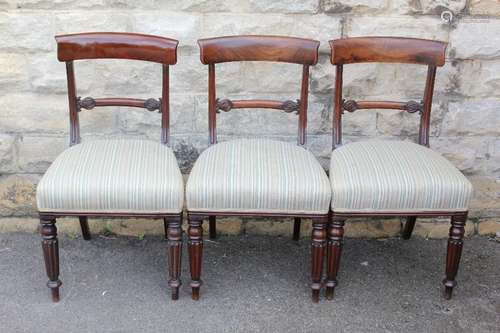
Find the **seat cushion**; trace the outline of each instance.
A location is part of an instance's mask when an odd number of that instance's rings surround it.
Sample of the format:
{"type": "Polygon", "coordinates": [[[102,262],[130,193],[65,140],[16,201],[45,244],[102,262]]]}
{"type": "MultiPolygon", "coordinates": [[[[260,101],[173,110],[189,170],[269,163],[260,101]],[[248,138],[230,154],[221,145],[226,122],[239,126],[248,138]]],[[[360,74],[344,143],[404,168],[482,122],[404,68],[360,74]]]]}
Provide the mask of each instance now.
{"type": "Polygon", "coordinates": [[[260,139],[243,139],[220,143],[210,147],[202,153],[196,162],[189,177],[186,187],[186,198],[188,210],[202,212],[212,211],[217,212],[307,214],[324,214],[328,212],[331,195],[327,175],[319,163],[311,153],[303,148],[289,143],[260,139]]]}
{"type": "Polygon", "coordinates": [[[426,147],[410,142],[372,140],[345,145],[333,151],[331,156],[330,177],[332,192],[332,200],[331,207],[334,212],[412,212],[435,211],[466,211],[468,206],[472,191],[472,186],[465,176],[448,161],[437,153],[426,147]]]}
{"type": "Polygon", "coordinates": [[[175,157],[171,149],[159,143],[143,140],[99,140],[76,145],[66,150],[56,158],[39,183],[37,190],[37,201],[39,212],[81,212],[114,213],[178,213],[182,211],[183,205],[183,180],[175,157]]]}

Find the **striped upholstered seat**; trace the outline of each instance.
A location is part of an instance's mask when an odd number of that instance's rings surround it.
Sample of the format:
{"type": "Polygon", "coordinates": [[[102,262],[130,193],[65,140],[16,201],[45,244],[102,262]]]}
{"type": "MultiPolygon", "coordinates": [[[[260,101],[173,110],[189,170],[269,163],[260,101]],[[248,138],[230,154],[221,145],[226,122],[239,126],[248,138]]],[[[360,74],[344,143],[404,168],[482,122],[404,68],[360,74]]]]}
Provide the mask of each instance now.
{"type": "Polygon", "coordinates": [[[405,212],[442,211],[467,211],[472,191],[472,186],[465,176],[448,161],[437,153],[428,148],[414,143],[397,141],[370,140],[362,142],[347,144],[333,151],[331,156],[330,177],[332,192],[332,200],[331,207],[334,212],[405,212]]]}
{"type": "Polygon", "coordinates": [[[212,146],[202,153],[194,165],[186,186],[186,198],[188,210],[192,212],[236,212],[300,214],[324,214],[328,212],[331,194],[329,183],[326,173],[311,153],[303,148],[293,144],[262,139],[243,139],[220,143],[212,146]]]}
{"type": "Polygon", "coordinates": [[[141,140],[99,140],[76,145],[61,153],[49,168],[38,185],[37,194],[37,203],[40,212],[81,212],[106,213],[181,213],[183,206],[183,180],[173,152],[166,146],[156,142],[141,140]]]}

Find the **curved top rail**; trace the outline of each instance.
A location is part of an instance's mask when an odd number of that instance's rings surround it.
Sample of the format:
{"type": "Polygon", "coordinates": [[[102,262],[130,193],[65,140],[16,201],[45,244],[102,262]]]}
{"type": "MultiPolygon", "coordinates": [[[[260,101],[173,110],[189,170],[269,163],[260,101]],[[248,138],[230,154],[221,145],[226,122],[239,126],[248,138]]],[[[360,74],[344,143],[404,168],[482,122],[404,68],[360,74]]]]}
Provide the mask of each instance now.
{"type": "Polygon", "coordinates": [[[385,37],[355,37],[351,38],[339,39],[330,41],[331,53],[331,64],[338,65],[355,63],[372,62],[407,63],[437,66],[443,66],[445,62],[445,54],[447,43],[439,41],[413,38],[385,37]]]}
{"type": "Polygon", "coordinates": [[[84,59],[100,59],[104,58],[127,59],[155,62],[170,65],[177,63],[177,49],[178,41],[173,39],[150,35],[127,33],[96,32],[84,33],[61,35],[55,37],[58,47],[58,61],[70,61],[84,59]]]}
{"type": "Polygon", "coordinates": [[[292,37],[278,36],[246,35],[229,36],[201,39],[197,41],[200,47],[200,59],[203,64],[211,64],[238,61],[269,61],[293,63],[307,65],[316,65],[318,58],[319,41],[309,39],[292,37]]]}

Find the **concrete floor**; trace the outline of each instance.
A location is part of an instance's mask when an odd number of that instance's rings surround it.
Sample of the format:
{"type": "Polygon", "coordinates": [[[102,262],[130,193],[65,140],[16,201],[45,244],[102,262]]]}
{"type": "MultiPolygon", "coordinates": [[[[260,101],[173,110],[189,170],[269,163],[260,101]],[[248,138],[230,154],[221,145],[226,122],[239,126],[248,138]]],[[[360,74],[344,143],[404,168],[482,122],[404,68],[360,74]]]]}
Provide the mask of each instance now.
{"type": "Polygon", "coordinates": [[[0,234],[0,332],[292,332],[500,332],[500,244],[492,239],[476,237],[466,240],[454,298],[446,302],[441,296],[441,280],[443,276],[446,241],[416,238],[406,241],[400,239],[378,240],[346,239],[336,299],[330,302],[323,300],[318,304],[311,304],[309,285],[309,243],[306,238],[297,243],[288,238],[255,236],[225,237],[205,243],[202,296],[198,303],[190,299],[187,251],[184,251],[183,276],[180,299],[172,303],[166,283],[166,242],[159,237],[133,238],[105,238],[96,235],[91,242],[63,236],[60,241],[62,293],[61,303],[53,304],[50,300],[38,235],[27,234],[0,234]]]}

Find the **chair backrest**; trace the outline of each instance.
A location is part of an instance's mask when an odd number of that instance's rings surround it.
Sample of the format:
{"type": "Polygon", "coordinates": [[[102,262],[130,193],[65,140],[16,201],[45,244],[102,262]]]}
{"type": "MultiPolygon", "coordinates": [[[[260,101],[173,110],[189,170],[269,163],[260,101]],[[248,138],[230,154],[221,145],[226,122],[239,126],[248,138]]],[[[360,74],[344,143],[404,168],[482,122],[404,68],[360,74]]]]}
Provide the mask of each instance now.
{"type": "Polygon", "coordinates": [[[309,76],[309,66],[317,64],[319,42],[314,40],[290,37],[272,36],[228,36],[214,38],[202,39],[198,41],[200,48],[200,58],[202,63],[208,65],[209,80],[208,85],[209,131],[209,142],[214,145],[217,141],[216,126],[216,114],[221,111],[228,112],[233,109],[248,108],[262,108],[280,110],[290,113],[294,111],[298,113],[298,145],[304,145],[306,140],[307,111],[309,76]],[[215,64],[227,62],[240,62],[243,61],[257,61],[280,62],[299,64],[303,66],[300,99],[296,101],[290,100],[283,101],[267,100],[240,100],[220,99],[216,98],[215,69],[215,64]]]}
{"type": "Polygon", "coordinates": [[[70,119],[70,145],[80,143],[79,122],[78,113],[83,109],[89,110],[99,106],[124,106],[144,108],[149,111],[158,110],[161,114],[161,141],[164,145],[169,143],[169,65],[175,64],[177,60],[177,40],[148,35],[125,33],[96,32],[64,35],[55,36],[58,48],[58,60],[66,63],[70,119]],[[146,99],[124,98],[120,97],[110,98],[95,98],[89,97],[83,98],[77,97],[73,61],[87,59],[107,59],[105,58],[138,60],[159,63],[163,65],[162,80],[162,96],[158,99],[152,98],[146,99]]]}
{"type": "Polygon", "coordinates": [[[333,131],[333,149],[342,143],[342,115],[344,111],[353,112],[360,109],[395,109],[404,110],[410,113],[420,113],[419,145],[429,146],[429,137],[430,117],[436,70],[437,66],[443,66],[445,62],[446,43],[438,41],[409,38],[383,37],[358,37],[334,40],[330,41],[331,53],[331,63],[336,66],[336,74],[334,104],[333,131]],[[413,101],[404,102],[382,101],[364,101],[344,100],[342,96],[343,64],[365,63],[367,62],[404,63],[424,65],[428,66],[426,83],[424,91],[423,101],[419,102],[413,101]]]}

